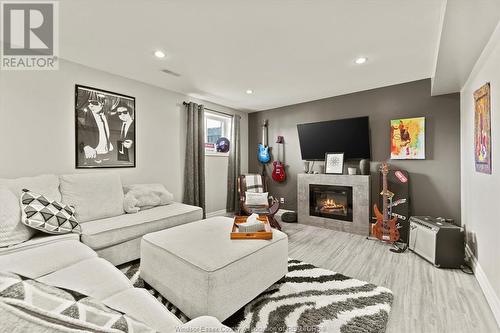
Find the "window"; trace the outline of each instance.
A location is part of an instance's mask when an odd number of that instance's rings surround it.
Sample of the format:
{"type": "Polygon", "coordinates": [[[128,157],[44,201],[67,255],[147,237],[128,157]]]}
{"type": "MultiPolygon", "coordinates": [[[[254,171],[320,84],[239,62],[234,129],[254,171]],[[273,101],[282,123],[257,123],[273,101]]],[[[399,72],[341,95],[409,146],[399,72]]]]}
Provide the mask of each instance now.
{"type": "Polygon", "coordinates": [[[223,136],[223,129],[224,125],[222,120],[218,120],[211,118],[207,117],[206,119],[207,137],[206,142],[209,143],[213,143],[215,144],[219,138],[223,136]]]}
{"type": "Polygon", "coordinates": [[[229,154],[227,153],[216,152],[216,143],[219,138],[224,137],[229,139],[231,132],[232,117],[223,115],[216,113],[205,111],[205,153],[211,155],[215,155],[226,156],[229,154]]]}

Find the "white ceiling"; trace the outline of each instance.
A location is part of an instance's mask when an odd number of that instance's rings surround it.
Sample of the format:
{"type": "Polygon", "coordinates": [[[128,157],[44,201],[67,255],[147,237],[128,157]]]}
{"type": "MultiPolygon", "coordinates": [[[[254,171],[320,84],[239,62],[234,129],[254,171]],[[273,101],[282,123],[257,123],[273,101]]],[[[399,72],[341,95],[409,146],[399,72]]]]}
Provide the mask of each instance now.
{"type": "Polygon", "coordinates": [[[256,111],[426,78],[433,78],[432,91],[434,95],[459,91],[500,17],[500,1],[495,0],[274,0],[142,0],[60,0],[60,42],[61,58],[244,111],[256,111]],[[165,51],[168,57],[160,61],[152,53],[158,49],[165,51]],[[368,57],[368,63],[361,65],[353,64],[358,56],[368,57]],[[177,76],[161,73],[162,68],[181,74],[177,76]],[[246,95],[247,88],[255,91],[253,95],[246,95]]]}
{"type": "Polygon", "coordinates": [[[437,95],[451,93],[460,91],[468,78],[473,67],[487,43],[499,21],[500,17],[500,0],[448,0],[444,14],[435,73],[434,72],[432,83],[432,94],[437,95]]]}
{"type": "Polygon", "coordinates": [[[431,77],[433,73],[444,1],[438,0],[280,0],[226,0],[199,1],[181,0],[176,1],[144,0],[60,0],[60,43],[61,57],[85,65],[238,109],[252,111],[266,109],[431,77]],[[152,54],[155,49],[162,49],[168,54],[164,60],[157,60],[152,54]],[[354,65],[354,59],[360,55],[369,57],[365,65],[354,65]],[[179,73],[180,77],[164,74],[160,69],[167,69],[179,73]],[[251,88],[256,92],[250,96],[244,92],[251,88]]]}

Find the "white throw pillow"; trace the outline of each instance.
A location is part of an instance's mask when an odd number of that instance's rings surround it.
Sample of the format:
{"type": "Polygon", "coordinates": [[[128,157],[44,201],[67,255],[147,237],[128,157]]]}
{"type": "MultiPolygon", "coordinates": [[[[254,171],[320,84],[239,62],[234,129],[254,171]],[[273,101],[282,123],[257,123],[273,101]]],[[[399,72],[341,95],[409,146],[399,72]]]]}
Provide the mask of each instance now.
{"type": "Polygon", "coordinates": [[[245,205],[250,206],[261,206],[265,205],[267,206],[269,204],[268,199],[268,192],[263,193],[249,192],[247,191],[245,195],[246,196],[245,205]]]}
{"type": "Polygon", "coordinates": [[[173,201],[173,195],[166,189],[165,185],[164,185],[160,183],[152,183],[148,184],[136,184],[124,185],[123,188],[125,194],[132,190],[138,190],[136,189],[142,190],[146,190],[144,189],[155,191],[168,193],[169,196],[172,196],[172,203],[173,201]]]}
{"type": "Polygon", "coordinates": [[[60,189],[63,203],[74,206],[76,211],[75,215],[79,223],[116,216],[124,214],[124,197],[122,183],[119,175],[115,173],[110,172],[108,173],[96,173],[74,174],[64,175],[60,176],[60,189]]]}
{"type": "Polygon", "coordinates": [[[173,203],[173,195],[169,192],[168,192],[163,184],[134,184],[132,185],[124,186],[125,197],[124,198],[124,209],[126,213],[136,213],[140,211],[163,205],[167,205],[173,203]]]}
{"type": "Polygon", "coordinates": [[[21,223],[21,212],[19,200],[13,192],[7,188],[0,188],[0,247],[15,245],[29,240],[36,231],[21,223]]]}

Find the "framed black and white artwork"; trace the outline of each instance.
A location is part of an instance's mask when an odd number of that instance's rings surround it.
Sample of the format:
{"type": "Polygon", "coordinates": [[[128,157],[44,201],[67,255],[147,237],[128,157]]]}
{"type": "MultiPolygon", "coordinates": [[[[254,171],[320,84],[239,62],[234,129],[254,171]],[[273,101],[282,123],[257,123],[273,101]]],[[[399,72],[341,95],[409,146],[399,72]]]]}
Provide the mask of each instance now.
{"type": "Polygon", "coordinates": [[[76,168],[115,168],[136,167],[136,119],[135,98],[133,97],[80,85],[75,85],[75,158],[76,168]]]}
{"type": "Polygon", "coordinates": [[[344,153],[326,153],[325,156],[325,174],[343,174],[344,158],[344,153]]]}

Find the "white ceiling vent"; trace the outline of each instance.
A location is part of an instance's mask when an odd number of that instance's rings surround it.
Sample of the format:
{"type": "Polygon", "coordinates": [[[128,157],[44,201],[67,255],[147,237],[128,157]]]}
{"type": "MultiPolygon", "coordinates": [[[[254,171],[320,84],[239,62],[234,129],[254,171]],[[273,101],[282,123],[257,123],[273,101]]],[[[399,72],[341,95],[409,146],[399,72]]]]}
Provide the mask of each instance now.
{"type": "Polygon", "coordinates": [[[180,77],[182,75],[180,74],[167,69],[162,69],[161,72],[163,72],[163,73],[171,75],[176,77],[180,77]]]}

